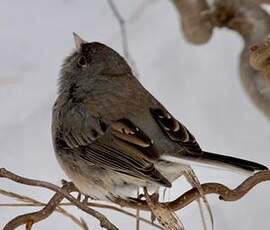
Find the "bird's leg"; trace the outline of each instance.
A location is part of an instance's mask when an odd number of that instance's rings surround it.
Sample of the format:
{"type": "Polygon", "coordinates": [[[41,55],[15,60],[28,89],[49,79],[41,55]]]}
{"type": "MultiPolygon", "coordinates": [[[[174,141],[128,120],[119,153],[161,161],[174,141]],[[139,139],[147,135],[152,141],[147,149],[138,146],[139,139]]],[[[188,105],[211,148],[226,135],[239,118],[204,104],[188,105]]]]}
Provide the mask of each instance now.
{"type": "MultiPolygon", "coordinates": [[[[149,195],[149,196],[153,203],[158,203],[159,201],[159,195],[158,191],[155,191],[153,194],[149,195]]],[[[151,212],[151,222],[154,223],[156,221],[156,217],[152,211],[151,212]]],[[[144,193],[143,196],[145,197],[144,193]]]]}
{"type": "Polygon", "coordinates": [[[159,194],[156,190],[154,193],[150,195],[151,200],[156,203],[159,201],[159,194]]]}
{"type": "Polygon", "coordinates": [[[89,197],[90,198],[92,198],[87,195],[85,195],[78,191],[77,198],[76,198],[78,201],[83,203],[87,205],[89,197]],[[83,195],[84,197],[82,200],[83,195]]]}
{"type": "Polygon", "coordinates": [[[159,196],[157,192],[153,193],[155,194],[149,195],[146,187],[144,187],[144,191],[146,200],[146,202],[151,210],[152,212],[152,216],[153,216],[157,217],[151,220],[157,219],[160,224],[165,228],[163,229],[175,229],[184,230],[184,229],[183,225],[180,220],[174,212],[163,206],[158,202],[159,196]]]}
{"type": "Polygon", "coordinates": [[[164,188],[162,195],[162,200],[165,201],[166,191],[167,193],[167,188],[164,188]]]}
{"type": "Polygon", "coordinates": [[[88,195],[84,195],[84,199],[83,199],[82,203],[87,204],[90,197],[88,195]]]}
{"type": "MultiPolygon", "coordinates": [[[[155,191],[153,194],[149,195],[150,199],[155,203],[157,203],[159,200],[159,195],[158,191],[155,191]]],[[[139,194],[139,190],[138,189],[137,198],[135,199],[131,199],[132,201],[141,200],[144,198],[145,198],[145,194],[141,193],[142,194],[139,194]]],[[[154,215],[152,211],[151,212],[151,221],[153,224],[156,219],[156,216],[154,215]]]]}
{"type": "MultiPolygon", "coordinates": [[[[140,211],[137,207],[136,212],[136,230],[140,230],[140,211]]],[[[140,189],[138,186],[137,191],[137,198],[138,198],[143,194],[140,194],[140,189]]]]}
{"type": "MultiPolygon", "coordinates": [[[[78,194],[76,199],[80,202],[81,202],[82,196],[83,194],[82,193],[78,191],[78,194]]],[[[64,179],[63,180],[62,178],[61,183],[63,186],[69,182],[64,179]]],[[[87,205],[87,203],[86,196],[88,200],[89,197],[85,195],[85,197],[82,202],[84,203],[84,201],[87,205]],[[86,203],[85,201],[86,199],[86,203]]]]}
{"type": "MultiPolygon", "coordinates": [[[[154,192],[151,196],[150,194],[150,199],[155,203],[157,203],[159,200],[159,193],[158,192],[154,192]]],[[[154,221],[155,223],[156,217],[152,211],[151,212],[151,221],[153,225],[154,221]]]]}
{"type": "Polygon", "coordinates": [[[138,194],[137,199],[142,200],[144,198],[144,194],[138,194]]]}
{"type": "Polygon", "coordinates": [[[79,192],[78,191],[77,200],[80,201],[81,201],[82,194],[79,192]]]}
{"type": "MultiPolygon", "coordinates": [[[[214,225],[213,216],[208,200],[206,198],[200,183],[195,173],[191,167],[186,167],[183,172],[183,174],[187,180],[191,185],[193,187],[197,188],[198,191],[208,211],[210,217],[212,228],[213,229],[214,229],[214,225]]],[[[204,223],[206,223],[201,204],[200,199],[197,199],[200,210],[204,227],[204,229],[207,229],[206,224],[204,223]]]]}

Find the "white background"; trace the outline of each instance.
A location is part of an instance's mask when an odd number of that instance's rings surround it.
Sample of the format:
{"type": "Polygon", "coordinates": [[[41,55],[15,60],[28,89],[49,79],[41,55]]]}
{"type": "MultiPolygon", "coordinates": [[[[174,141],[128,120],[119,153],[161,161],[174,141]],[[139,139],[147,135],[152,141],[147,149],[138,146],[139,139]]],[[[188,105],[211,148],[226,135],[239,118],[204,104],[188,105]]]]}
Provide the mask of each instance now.
{"type": "MultiPolygon", "coordinates": [[[[269,121],[253,106],[244,92],[238,76],[238,56],[243,45],[241,38],[234,32],[227,30],[216,30],[210,42],[202,46],[194,46],[187,43],[180,32],[178,16],[172,4],[164,0],[149,1],[150,5],[143,5],[144,11],[140,8],[146,1],[116,0],[117,5],[125,18],[129,18],[128,31],[130,50],[139,70],[141,82],[179,119],[186,125],[195,136],[203,149],[231,155],[261,162],[269,166],[269,140],[270,136],[269,121]],[[136,13],[139,8],[140,14],[136,13]]],[[[48,181],[59,184],[61,178],[66,178],[55,159],[50,136],[51,108],[56,97],[58,72],[63,59],[69,54],[74,47],[72,32],[75,31],[88,41],[98,41],[103,42],[122,53],[120,31],[117,23],[106,1],[59,0],[49,1],[34,0],[22,1],[0,0],[0,106],[0,166],[24,176],[48,181]]],[[[213,194],[209,198],[214,215],[216,230],[234,230],[268,229],[270,225],[269,213],[270,209],[270,183],[265,183],[258,186],[242,199],[236,202],[228,203],[220,201],[213,194]]],[[[232,187],[238,185],[245,177],[231,173],[204,168],[194,168],[201,182],[220,182],[232,187]]],[[[50,218],[35,225],[33,229],[80,229],[69,220],[58,214],[53,214],[50,218]]],[[[202,229],[201,222],[197,205],[193,204],[178,213],[187,229],[202,229]]],[[[38,199],[48,200],[51,194],[45,190],[29,188],[0,179],[0,187],[21,193],[28,194],[38,199]]],[[[101,210],[121,229],[135,229],[135,220],[118,213],[101,210]]],[[[0,228],[12,218],[21,213],[30,212],[32,208],[0,208],[0,228]]],[[[84,217],[91,229],[100,229],[97,221],[74,208],[70,209],[75,215],[84,217]]],[[[170,193],[171,198],[189,188],[183,179],[179,179],[170,193]]],[[[0,202],[8,202],[13,200],[0,196],[0,202]]],[[[155,229],[146,224],[141,229],[155,229]]]]}

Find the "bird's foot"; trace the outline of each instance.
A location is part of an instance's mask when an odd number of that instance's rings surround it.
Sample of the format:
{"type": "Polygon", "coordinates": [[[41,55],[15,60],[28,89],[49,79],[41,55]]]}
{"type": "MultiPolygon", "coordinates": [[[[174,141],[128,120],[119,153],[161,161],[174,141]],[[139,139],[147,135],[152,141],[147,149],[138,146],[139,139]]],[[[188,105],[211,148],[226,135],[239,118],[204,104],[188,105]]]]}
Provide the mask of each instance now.
{"type": "Polygon", "coordinates": [[[82,194],[81,192],[78,192],[77,198],[76,199],[80,202],[84,204],[87,204],[89,199],[92,199],[90,196],[82,194]]]}
{"type": "Polygon", "coordinates": [[[89,199],[92,198],[87,195],[85,195],[83,201],[82,202],[83,204],[87,204],[89,199]]]}

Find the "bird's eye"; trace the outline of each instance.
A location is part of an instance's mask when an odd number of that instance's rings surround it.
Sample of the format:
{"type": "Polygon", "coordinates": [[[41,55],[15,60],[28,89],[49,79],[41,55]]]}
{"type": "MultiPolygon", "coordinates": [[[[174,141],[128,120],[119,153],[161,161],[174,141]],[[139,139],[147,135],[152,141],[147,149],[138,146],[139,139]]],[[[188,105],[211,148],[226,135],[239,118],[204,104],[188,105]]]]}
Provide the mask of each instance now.
{"type": "Polygon", "coordinates": [[[87,66],[87,61],[85,56],[81,56],[78,60],[77,65],[78,63],[78,67],[83,67],[87,66]]]}

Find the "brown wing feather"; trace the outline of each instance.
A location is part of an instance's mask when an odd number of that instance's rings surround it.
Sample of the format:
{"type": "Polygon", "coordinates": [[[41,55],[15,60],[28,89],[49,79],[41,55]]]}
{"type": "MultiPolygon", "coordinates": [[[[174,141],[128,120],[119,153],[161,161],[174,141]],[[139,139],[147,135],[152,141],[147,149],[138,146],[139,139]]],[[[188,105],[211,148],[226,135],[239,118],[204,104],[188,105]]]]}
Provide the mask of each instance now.
{"type": "Polygon", "coordinates": [[[153,146],[151,139],[146,136],[143,132],[130,121],[126,119],[121,119],[110,124],[105,124],[102,119],[91,115],[89,111],[83,107],[77,106],[62,113],[54,114],[56,118],[64,114],[62,121],[55,129],[54,140],[56,150],[64,148],[68,150],[76,151],[79,156],[84,159],[103,168],[104,168],[122,173],[152,182],[159,183],[170,188],[171,184],[155,167],[153,161],[158,157],[158,153],[153,146]]]}
{"type": "Polygon", "coordinates": [[[153,140],[152,140],[138,127],[133,124],[130,120],[126,119],[121,119],[111,125],[111,129],[113,134],[114,135],[118,138],[128,143],[137,149],[147,157],[147,158],[155,160],[159,158],[161,156],[160,155],[157,149],[155,148],[153,140]]]}
{"type": "Polygon", "coordinates": [[[160,127],[163,132],[173,141],[180,143],[187,150],[192,153],[201,153],[202,151],[199,145],[193,135],[189,132],[187,128],[178,121],[170,114],[164,109],[159,108],[155,108],[155,109],[151,108],[150,111],[153,117],[156,121],[160,127]]]}
{"type": "Polygon", "coordinates": [[[171,187],[171,183],[155,168],[153,163],[150,162],[146,159],[140,156],[134,156],[134,153],[126,154],[125,149],[121,149],[115,146],[108,145],[104,143],[100,140],[99,140],[86,147],[83,147],[81,153],[82,158],[106,169],[111,170],[122,173],[138,178],[146,180],[150,182],[155,182],[167,187],[171,187]]]}

